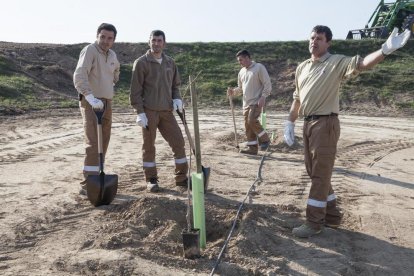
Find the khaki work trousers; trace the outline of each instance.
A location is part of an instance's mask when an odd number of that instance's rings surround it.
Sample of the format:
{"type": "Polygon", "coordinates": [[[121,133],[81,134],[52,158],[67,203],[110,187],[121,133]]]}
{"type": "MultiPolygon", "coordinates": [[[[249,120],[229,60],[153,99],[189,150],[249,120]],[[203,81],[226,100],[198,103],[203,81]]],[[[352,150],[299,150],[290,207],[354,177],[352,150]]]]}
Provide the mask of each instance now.
{"type": "Polygon", "coordinates": [[[269,142],[269,138],[267,134],[264,130],[262,126],[259,121],[259,117],[261,113],[261,109],[256,105],[251,105],[249,106],[244,108],[243,112],[245,127],[246,134],[248,143],[247,142],[248,147],[258,143],[256,142],[258,138],[260,144],[265,142],[269,142]]]}
{"type": "MultiPolygon", "coordinates": [[[[82,95],[82,98],[79,102],[80,109],[83,121],[84,133],[84,137],[85,151],[86,155],[84,161],[83,174],[85,181],[88,175],[94,175],[99,174],[99,156],[98,152],[97,129],[97,118],[91,106],[85,99],[82,95]]],[[[102,120],[103,157],[105,161],[105,156],[108,147],[111,134],[112,116],[112,100],[105,99],[101,99],[105,105],[105,109],[102,120]]]]}
{"type": "Polygon", "coordinates": [[[148,119],[148,129],[143,127],[142,131],[143,143],[142,148],[143,168],[146,181],[150,181],[151,178],[157,178],[157,171],[155,159],[156,153],[155,142],[157,131],[158,129],[163,138],[167,141],[173,152],[175,164],[175,182],[181,182],[187,179],[187,174],[188,166],[185,151],[185,142],[180,128],[172,112],[170,111],[156,111],[145,109],[145,112],[148,119]]]}
{"type": "Polygon", "coordinates": [[[337,148],[337,144],[340,134],[340,124],[337,116],[323,116],[316,120],[305,121],[303,129],[304,151],[304,155],[307,172],[311,180],[311,185],[306,212],[307,223],[312,227],[319,230],[324,223],[339,224],[342,216],[336,206],[336,197],[333,189],[331,185],[331,180],[337,148]]]}

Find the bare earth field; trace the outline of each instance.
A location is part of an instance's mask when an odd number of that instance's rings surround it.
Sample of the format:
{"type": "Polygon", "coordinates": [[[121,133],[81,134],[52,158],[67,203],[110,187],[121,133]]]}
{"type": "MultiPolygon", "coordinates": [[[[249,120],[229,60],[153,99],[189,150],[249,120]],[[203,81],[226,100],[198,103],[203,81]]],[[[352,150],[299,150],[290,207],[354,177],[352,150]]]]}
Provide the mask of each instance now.
{"type": "MultiPolygon", "coordinates": [[[[157,138],[157,163],[162,191],[156,195],[146,192],[141,165],[141,131],[131,113],[119,111],[114,113],[113,133],[106,162],[106,173],[116,173],[120,177],[118,194],[112,205],[95,208],[78,191],[84,153],[81,120],[78,110],[66,111],[35,112],[17,117],[0,117],[0,275],[209,275],[230,230],[239,206],[256,177],[262,157],[241,156],[235,149],[232,119],[229,110],[214,110],[202,109],[199,114],[203,165],[211,168],[211,181],[205,198],[206,206],[207,246],[198,260],[187,260],[182,257],[181,230],[186,227],[186,191],[176,188],[173,177],[173,162],[171,150],[159,134],[157,138]]],[[[299,239],[291,236],[292,227],[302,224],[310,181],[304,168],[301,138],[302,122],[298,121],[296,127],[298,141],[291,149],[282,142],[282,125],[286,114],[274,114],[268,109],[268,128],[275,133],[275,139],[266,154],[262,170],[262,180],[246,202],[235,230],[216,272],[219,275],[414,275],[414,120],[410,118],[340,116],[342,130],[334,175],[332,181],[344,213],[343,225],[337,230],[327,229],[320,235],[307,239],[299,239]]],[[[236,113],[240,142],[244,136],[241,111],[236,113]]],[[[187,112],[190,129],[193,129],[191,110],[187,112]]]]}

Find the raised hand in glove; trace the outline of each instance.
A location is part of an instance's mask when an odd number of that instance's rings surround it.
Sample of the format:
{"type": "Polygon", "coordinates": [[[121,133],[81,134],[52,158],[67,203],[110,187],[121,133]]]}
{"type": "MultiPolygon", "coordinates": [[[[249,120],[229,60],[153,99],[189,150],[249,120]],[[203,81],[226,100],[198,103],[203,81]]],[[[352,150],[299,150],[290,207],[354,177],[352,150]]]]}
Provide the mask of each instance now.
{"type": "Polygon", "coordinates": [[[174,111],[178,111],[177,110],[181,113],[183,112],[183,105],[182,100],[178,99],[173,99],[173,107],[174,111]]]}
{"type": "Polygon", "coordinates": [[[147,117],[145,113],[141,113],[137,115],[136,123],[140,126],[144,128],[148,126],[148,121],[147,117]]]}
{"type": "Polygon", "coordinates": [[[385,43],[382,44],[382,49],[381,47],[382,52],[384,55],[388,55],[395,51],[396,50],[404,46],[407,42],[411,35],[411,30],[407,29],[403,32],[400,34],[398,34],[398,28],[395,27],[385,43]]]}
{"type": "Polygon", "coordinates": [[[294,128],[295,124],[289,120],[285,122],[284,135],[284,139],[286,143],[290,146],[292,146],[294,143],[295,139],[294,132],[294,128]]]}
{"type": "Polygon", "coordinates": [[[101,100],[94,97],[94,95],[90,94],[89,94],[85,96],[86,101],[91,105],[93,109],[99,109],[97,110],[103,109],[104,105],[102,101],[101,100]]]}

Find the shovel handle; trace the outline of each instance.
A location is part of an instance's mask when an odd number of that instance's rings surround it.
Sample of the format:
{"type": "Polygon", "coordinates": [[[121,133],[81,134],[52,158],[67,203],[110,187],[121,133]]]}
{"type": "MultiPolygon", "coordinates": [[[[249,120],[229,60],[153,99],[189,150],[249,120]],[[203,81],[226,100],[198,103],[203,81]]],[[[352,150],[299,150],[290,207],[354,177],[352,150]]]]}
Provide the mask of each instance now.
{"type": "Polygon", "coordinates": [[[102,175],[104,170],[103,165],[103,148],[102,121],[103,115],[105,111],[105,102],[104,105],[103,109],[97,110],[93,110],[97,118],[97,138],[98,146],[99,162],[99,166],[100,172],[102,175]]]}
{"type": "Polygon", "coordinates": [[[195,147],[194,142],[191,136],[191,134],[188,127],[185,117],[185,111],[183,108],[183,112],[178,111],[178,108],[177,111],[176,111],[180,118],[184,126],[185,131],[188,139],[189,140],[190,148],[194,155],[195,157],[195,147]]]}
{"type": "Polygon", "coordinates": [[[232,97],[233,96],[229,96],[229,100],[231,109],[233,122],[234,128],[235,138],[236,148],[239,148],[237,135],[237,131],[235,119],[234,108],[232,97]]]}

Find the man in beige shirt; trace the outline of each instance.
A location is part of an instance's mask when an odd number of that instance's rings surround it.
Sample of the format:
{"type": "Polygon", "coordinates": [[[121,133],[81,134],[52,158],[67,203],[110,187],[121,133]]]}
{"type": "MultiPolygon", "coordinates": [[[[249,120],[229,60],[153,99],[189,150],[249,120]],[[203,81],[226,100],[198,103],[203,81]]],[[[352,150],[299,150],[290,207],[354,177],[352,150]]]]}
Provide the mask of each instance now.
{"type": "Polygon", "coordinates": [[[331,54],[327,51],[331,44],[332,32],[327,26],[318,25],[313,28],[309,40],[309,50],[312,57],[300,64],[297,69],[295,83],[296,89],[293,95],[293,101],[285,128],[284,139],[289,146],[293,145],[295,139],[294,132],[294,122],[299,116],[304,119],[303,133],[305,165],[312,182],[307,203],[306,214],[306,222],[299,227],[294,228],[292,232],[295,236],[305,238],[321,233],[324,226],[335,228],[340,225],[342,216],[336,205],[336,198],[331,183],[331,179],[340,131],[340,126],[338,117],[339,109],[339,88],[341,83],[345,78],[356,75],[362,70],[370,69],[380,62],[388,55],[406,44],[411,34],[408,30],[398,36],[398,28],[393,31],[387,41],[383,44],[381,49],[374,52],[363,58],[359,56],[349,57],[343,55],[331,54]]]}
{"type": "Polygon", "coordinates": [[[93,109],[105,109],[102,119],[103,158],[105,156],[109,143],[111,131],[112,117],[112,99],[114,95],[114,84],[119,80],[120,64],[117,59],[115,52],[110,49],[113,45],[117,32],[116,28],[112,24],[103,23],[98,27],[96,42],[88,45],[82,49],[73,77],[74,85],[79,94],[79,104],[83,122],[85,138],[85,155],[83,171],[84,179],[81,183],[80,194],[86,195],[86,183],[87,175],[99,174],[99,161],[97,137],[97,119],[93,109]]]}
{"type": "Polygon", "coordinates": [[[132,71],[130,98],[131,105],[137,114],[136,123],[142,127],[142,131],[143,143],[142,148],[143,168],[148,192],[156,192],[160,191],[156,164],[155,160],[156,154],[155,142],[157,129],[168,143],[174,154],[175,172],[174,170],[176,186],[187,186],[187,173],[188,167],[185,149],[185,142],[180,128],[174,116],[173,111],[178,109],[182,113],[183,107],[181,96],[178,88],[180,84],[180,79],[177,67],[173,59],[163,53],[166,43],[164,31],[159,30],[153,30],[150,35],[149,44],[150,48],[145,55],[138,58],[134,63],[132,71]]]}
{"type": "Polygon", "coordinates": [[[258,144],[260,144],[262,150],[264,150],[269,146],[270,140],[267,133],[263,128],[258,119],[265,104],[266,97],[270,95],[272,87],[270,78],[264,65],[251,60],[250,53],[246,50],[241,50],[236,55],[238,61],[242,67],[238,75],[238,86],[233,88],[229,87],[227,90],[227,96],[233,96],[243,94],[243,111],[247,140],[247,148],[239,150],[242,153],[256,155],[258,152],[258,144]]]}

